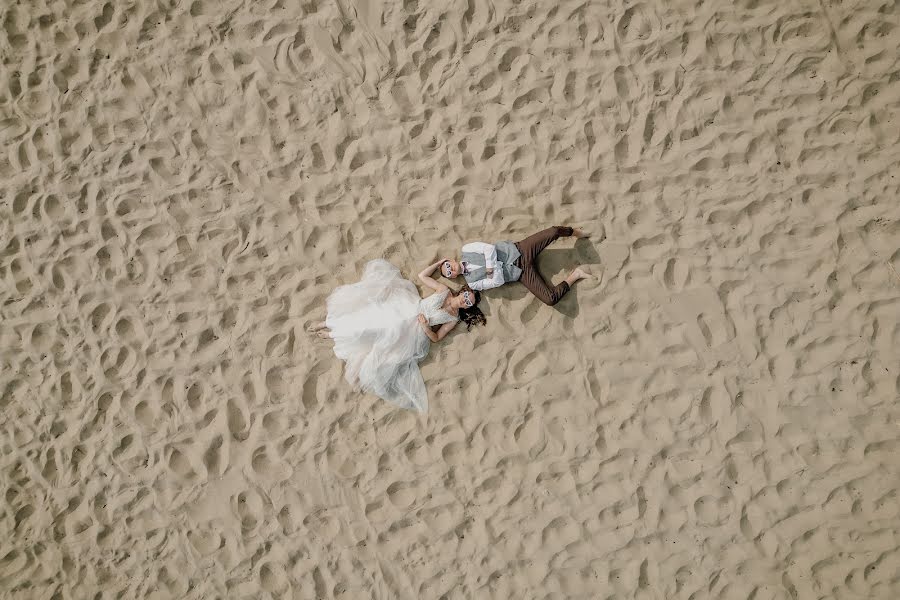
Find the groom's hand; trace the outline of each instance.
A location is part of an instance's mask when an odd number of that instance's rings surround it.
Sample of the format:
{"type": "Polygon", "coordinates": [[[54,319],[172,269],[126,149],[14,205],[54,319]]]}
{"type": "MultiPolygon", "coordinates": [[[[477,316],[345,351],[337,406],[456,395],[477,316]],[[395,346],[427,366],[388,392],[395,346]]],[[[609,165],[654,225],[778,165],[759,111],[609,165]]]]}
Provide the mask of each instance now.
{"type": "Polygon", "coordinates": [[[423,314],[419,314],[418,317],[418,322],[423,325],[427,325],[427,319],[423,314]]]}

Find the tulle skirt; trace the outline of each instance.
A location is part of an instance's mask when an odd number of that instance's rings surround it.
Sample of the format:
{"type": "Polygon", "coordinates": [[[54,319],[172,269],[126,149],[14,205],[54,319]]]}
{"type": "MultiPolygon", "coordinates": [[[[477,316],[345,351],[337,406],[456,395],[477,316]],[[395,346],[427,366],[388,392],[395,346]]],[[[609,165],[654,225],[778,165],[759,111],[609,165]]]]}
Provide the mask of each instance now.
{"type": "Polygon", "coordinates": [[[334,342],[334,352],[345,364],[345,377],[351,385],[366,392],[374,394],[399,407],[426,412],[428,407],[426,388],[417,363],[426,356],[431,343],[418,322],[420,296],[415,285],[401,276],[399,269],[384,260],[379,259],[368,262],[360,282],[337,287],[327,300],[327,324],[334,342]]]}

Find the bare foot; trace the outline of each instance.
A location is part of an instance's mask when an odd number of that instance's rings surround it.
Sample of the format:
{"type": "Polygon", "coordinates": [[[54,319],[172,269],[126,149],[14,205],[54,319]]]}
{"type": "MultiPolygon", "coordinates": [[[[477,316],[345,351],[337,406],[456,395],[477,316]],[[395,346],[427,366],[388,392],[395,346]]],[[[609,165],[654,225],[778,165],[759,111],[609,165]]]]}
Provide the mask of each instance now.
{"type": "Polygon", "coordinates": [[[591,234],[579,228],[575,228],[574,227],[572,236],[579,239],[584,238],[589,238],[591,234]]]}
{"type": "Polygon", "coordinates": [[[578,267],[572,271],[570,275],[566,278],[566,282],[571,286],[578,281],[591,277],[591,274],[586,269],[582,267],[578,267]]]}
{"type": "Polygon", "coordinates": [[[314,333],[326,328],[326,324],[323,320],[323,322],[314,323],[307,328],[308,333],[314,333]]]}

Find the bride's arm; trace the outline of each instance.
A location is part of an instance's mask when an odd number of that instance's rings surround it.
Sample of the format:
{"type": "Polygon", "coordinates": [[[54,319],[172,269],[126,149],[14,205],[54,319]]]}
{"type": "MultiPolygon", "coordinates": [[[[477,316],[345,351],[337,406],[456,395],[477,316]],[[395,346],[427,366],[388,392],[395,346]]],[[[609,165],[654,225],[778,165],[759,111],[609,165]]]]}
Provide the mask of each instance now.
{"type": "Polygon", "coordinates": [[[431,265],[418,274],[419,280],[428,287],[437,291],[442,291],[448,288],[431,277],[434,272],[446,259],[442,259],[431,265]]]}
{"type": "Polygon", "coordinates": [[[455,326],[459,322],[455,320],[449,323],[442,325],[436,332],[428,325],[427,320],[423,315],[419,315],[419,323],[423,330],[432,342],[437,342],[442,340],[455,326]]]}
{"type": "Polygon", "coordinates": [[[436,334],[436,341],[440,341],[449,334],[450,331],[453,330],[459,321],[455,320],[441,326],[438,330],[436,334]]]}
{"type": "Polygon", "coordinates": [[[418,317],[418,321],[420,326],[427,336],[432,342],[436,342],[440,339],[433,329],[428,323],[427,319],[424,315],[420,314],[418,317]]]}

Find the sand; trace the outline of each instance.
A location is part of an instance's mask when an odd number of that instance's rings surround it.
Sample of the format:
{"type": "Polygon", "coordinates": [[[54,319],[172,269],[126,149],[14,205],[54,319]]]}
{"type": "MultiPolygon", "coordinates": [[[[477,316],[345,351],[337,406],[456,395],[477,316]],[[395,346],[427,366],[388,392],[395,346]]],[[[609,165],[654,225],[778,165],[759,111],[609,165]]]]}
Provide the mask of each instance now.
{"type": "Polygon", "coordinates": [[[900,3],[884,1],[594,2],[395,2],[10,0],[0,7],[0,511],[0,596],[7,598],[386,598],[895,599],[900,597],[900,201],[900,3]],[[421,418],[350,390],[329,347],[306,334],[334,286],[357,279],[366,260],[384,256],[410,275],[469,240],[517,239],[553,223],[593,229],[592,242],[560,241],[543,256],[542,270],[557,282],[575,264],[591,264],[604,281],[582,283],[556,308],[546,307],[515,285],[488,296],[488,327],[452,335],[423,364],[432,410],[421,418]]]}

